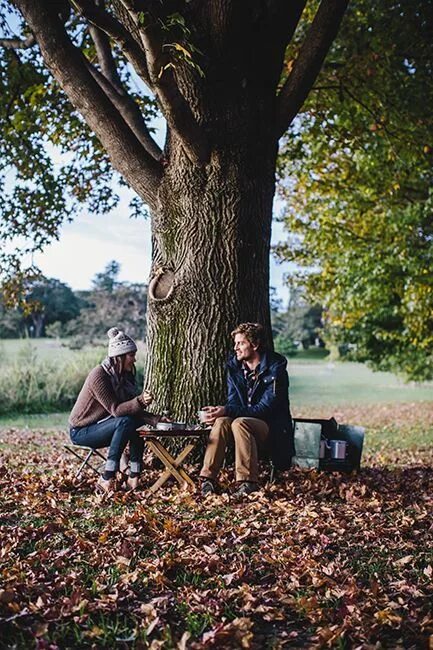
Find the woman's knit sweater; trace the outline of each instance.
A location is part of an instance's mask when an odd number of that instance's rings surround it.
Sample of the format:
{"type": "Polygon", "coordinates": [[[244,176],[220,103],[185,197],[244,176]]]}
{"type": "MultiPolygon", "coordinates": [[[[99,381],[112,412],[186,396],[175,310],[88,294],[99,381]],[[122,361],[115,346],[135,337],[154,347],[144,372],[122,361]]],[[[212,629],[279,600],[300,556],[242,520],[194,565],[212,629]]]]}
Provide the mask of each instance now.
{"type": "Polygon", "coordinates": [[[125,416],[138,416],[142,422],[155,426],[159,420],[158,416],[145,411],[145,406],[140,395],[124,402],[120,402],[114,391],[110,377],[101,365],[92,370],[87,377],[69,417],[69,423],[72,428],[88,426],[110,416],[118,417],[125,416]]]}

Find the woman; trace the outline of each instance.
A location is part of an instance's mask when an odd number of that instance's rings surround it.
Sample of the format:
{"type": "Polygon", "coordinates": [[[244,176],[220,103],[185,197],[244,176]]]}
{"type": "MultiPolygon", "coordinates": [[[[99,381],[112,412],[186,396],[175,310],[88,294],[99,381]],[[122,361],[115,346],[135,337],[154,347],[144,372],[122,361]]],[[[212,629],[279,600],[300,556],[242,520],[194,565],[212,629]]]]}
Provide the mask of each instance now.
{"type": "Polygon", "coordinates": [[[136,396],[135,367],[137,346],[133,340],[118,328],[114,327],[107,332],[109,338],[108,355],[100,365],[91,370],[78,396],[69,418],[71,440],[75,444],[98,448],[109,447],[104,473],[98,480],[98,487],[106,492],[113,490],[115,475],[118,469],[121,456],[128,442],[130,443],[130,471],[127,483],[130,489],[136,489],[141,469],[144,442],[136,432],[137,427],[145,423],[155,426],[162,416],[149,413],[144,409],[153,399],[148,391],[143,391],[140,395],[136,396]]]}

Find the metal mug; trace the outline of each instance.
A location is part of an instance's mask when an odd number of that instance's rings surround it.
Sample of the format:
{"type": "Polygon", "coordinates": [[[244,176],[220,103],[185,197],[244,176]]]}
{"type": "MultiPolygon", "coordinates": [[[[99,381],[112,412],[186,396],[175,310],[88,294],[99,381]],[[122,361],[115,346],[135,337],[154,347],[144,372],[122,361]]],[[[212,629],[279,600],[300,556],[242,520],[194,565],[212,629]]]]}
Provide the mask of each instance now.
{"type": "Polygon", "coordinates": [[[202,409],[198,411],[198,417],[200,424],[204,424],[208,414],[207,410],[203,409],[202,409]]]}
{"type": "Polygon", "coordinates": [[[346,457],[348,443],[346,441],[338,440],[330,440],[331,458],[333,459],[344,460],[346,457]]]}

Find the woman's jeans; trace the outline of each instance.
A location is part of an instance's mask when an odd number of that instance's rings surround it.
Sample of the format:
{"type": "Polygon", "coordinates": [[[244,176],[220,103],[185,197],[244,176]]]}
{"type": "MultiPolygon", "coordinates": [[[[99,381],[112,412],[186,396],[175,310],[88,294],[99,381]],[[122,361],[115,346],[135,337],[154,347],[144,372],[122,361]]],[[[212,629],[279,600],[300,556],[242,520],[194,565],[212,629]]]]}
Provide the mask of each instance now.
{"type": "Polygon", "coordinates": [[[131,416],[125,416],[121,417],[110,417],[105,420],[83,427],[70,428],[70,437],[73,444],[91,447],[96,449],[108,447],[107,462],[106,460],[105,471],[117,471],[119,467],[120,458],[128,442],[130,443],[130,466],[131,472],[138,473],[141,471],[141,466],[144,447],[144,441],[136,432],[137,427],[140,426],[140,420],[131,416]]]}

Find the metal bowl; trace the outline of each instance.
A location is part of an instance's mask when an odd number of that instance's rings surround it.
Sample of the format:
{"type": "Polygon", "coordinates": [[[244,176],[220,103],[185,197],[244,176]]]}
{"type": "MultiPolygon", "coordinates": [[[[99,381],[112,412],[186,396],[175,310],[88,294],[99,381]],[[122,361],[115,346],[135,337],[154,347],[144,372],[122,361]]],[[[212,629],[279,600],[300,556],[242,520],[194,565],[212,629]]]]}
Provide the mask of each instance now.
{"type": "Polygon", "coordinates": [[[166,431],[177,430],[182,430],[186,428],[186,423],[176,422],[158,422],[156,426],[158,430],[166,431]]]}
{"type": "Polygon", "coordinates": [[[174,422],[176,423],[172,423],[172,427],[175,429],[179,430],[183,430],[187,428],[187,424],[183,422],[174,422]]]}

